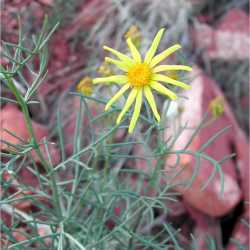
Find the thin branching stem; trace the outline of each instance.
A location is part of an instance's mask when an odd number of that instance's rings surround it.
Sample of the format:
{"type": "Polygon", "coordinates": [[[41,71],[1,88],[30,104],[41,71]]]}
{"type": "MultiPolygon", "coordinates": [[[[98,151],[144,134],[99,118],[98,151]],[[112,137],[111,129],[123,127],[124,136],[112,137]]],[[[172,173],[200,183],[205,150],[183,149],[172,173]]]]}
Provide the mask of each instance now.
{"type": "MultiPolygon", "coordinates": [[[[32,123],[32,120],[30,116],[27,103],[24,100],[22,96],[16,87],[11,77],[5,75],[5,77],[7,85],[16,98],[17,101],[20,106],[23,113],[26,126],[30,137],[30,141],[42,165],[46,171],[46,172],[50,172],[53,167],[50,165],[44,157],[42,152],[41,151],[39,143],[36,138],[32,123]]],[[[56,207],[59,217],[61,217],[62,216],[60,206],[60,201],[58,188],[54,172],[52,170],[51,181],[54,199],[56,207]]]]}

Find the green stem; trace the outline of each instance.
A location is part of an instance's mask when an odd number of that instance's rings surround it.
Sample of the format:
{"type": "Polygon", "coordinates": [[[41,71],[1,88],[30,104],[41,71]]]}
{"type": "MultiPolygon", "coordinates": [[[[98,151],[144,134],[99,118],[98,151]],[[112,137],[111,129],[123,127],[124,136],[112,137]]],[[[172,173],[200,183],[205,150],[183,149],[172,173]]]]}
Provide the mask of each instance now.
{"type": "Polygon", "coordinates": [[[18,103],[19,104],[24,115],[25,123],[30,137],[30,141],[32,141],[32,144],[35,151],[41,163],[45,169],[47,173],[52,172],[51,178],[51,182],[53,194],[54,199],[56,203],[56,208],[58,213],[61,218],[62,216],[60,204],[59,194],[56,182],[55,172],[51,171],[52,167],[46,160],[43,155],[41,151],[39,143],[37,141],[34,130],[32,124],[31,118],[29,112],[28,107],[22,96],[19,92],[15,85],[10,77],[6,76],[5,78],[8,86],[11,91],[15,96],[18,103]]]}

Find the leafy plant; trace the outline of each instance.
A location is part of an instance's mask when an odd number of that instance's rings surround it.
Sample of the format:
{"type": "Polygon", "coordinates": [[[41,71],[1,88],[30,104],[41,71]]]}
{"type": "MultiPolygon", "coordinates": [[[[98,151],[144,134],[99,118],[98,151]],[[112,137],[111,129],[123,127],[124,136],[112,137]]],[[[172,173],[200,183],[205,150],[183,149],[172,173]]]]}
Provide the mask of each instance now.
{"type": "MultiPolygon", "coordinates": [[[[217,161],[204,152],[205,148],[214,142],[226,128],[213,136],[196,152],[190,151],[188,147],[194,137],[206,123],[206,117],[195,131],[189,142],[180,151],[173,150],[174,143],[182,134],[186,127],[181,127],[179,131],[168,140],[164,140],[163,133],[165,128],[164,121],[160,124],[156,123],[149,111],[149,106],[140,114],[143,130],[136,130],[136,136],[126,134],[125,129],[128,125],[113,125],[114,114],[122,109],[118,106],[113,106],[110,110],[93,115],[91,111],[91,105],[103,106],[108,102],[97,90],[94,96],[87,96],[74,92],[68,93],[68,97],[78,98],[80,105],[76,113],[73,140],[73,151],[71,155],[67,154],[65,147],[65,131],[66,122],[64,118],[62,109],[63,105],[59,101],[56,113],[56,123],[51,133],[56,140],[61,156],[61,162],[54,164],[49,148],[50,142],[47,137],[40,141],[36,138],[29,110],[30,105],[40,105],[36,99],[36,91],[42,83],[47,73],[46,68],[48,56],[47,43],[59,24],[48,30],[48,21],[46,17],[40,33],[27,42],[20,28],[18,44],[3,42],[4,50],[2,55],[10,61],[6,67],[1,66],[1,79],[3,88],[7,89],[13,98],[0,97],[3,103],[9,102],[17,104],[22,111],[29,136],[29,141],[24,141],[20,138],[20,144],[14,145],[7,141],[3,141],[9,149],[2,153],[1,183],[2,189],[1,206],[4,211],[12,214],[10,226],[2,220],[1,226],[2,236],[2,249],[79,249],[83,250],[95,249],[197,249],[194,245],[186,247],[179,231],[168,220],[169,209],[166,202],[177,202],[178,193],[173,192],[173,187],[180,185],[190,185],[197,176],[201,158],[211,162],[214,168],[214,174],[209,177],[203,188],[211,181],[216,173],[220,175],[222,193],[223,191],[223,173],[221,169],[221,163],[228,158],[217,161]],[[196,159],[196,168],[191,179],[184,183],[174,183],[174,176],[180,174],[169,175],[164,168],[166,159],[171,155],[175,155],[177,159],[174,168],[178,166],[181,156],[186,154],[191,155],[196,159]],[[35,187],[22,183],[19,173],[25,167],[34,177],[39,184],[35,187]],[[32,203],[35,207],[34,211],[26,213],[15,207],[16,202],[27,201],[32,203]],[[160,220],[158,231],[154,229],[156,218],[156,211],[161,211],[167,216],[160,220]],[[142,160],[146,163],[144,170],[133,167],[137,160],[142,160]],[[132,153],[134,146],[142,147],[145,152],[140,155],[132,153]],[[122,140],[117,139],[117,132],[121,132],[125,135],[122,140]],[[25,239],[20,241],[15,237],[17,232],[25,239]],[[40,62],[38,67],[34,67],[36,59],[40,62]],[[32,155],[34,151],[39,160],[35,160],[32,155]],[[15,182],[15,192],[11,189],[15,182]],[[152,159],[157,163],[153,167],[152,159]],[[26,230],[20,231],[20,226],[26,230]]],[[[209,249],[217,249],[212,238],[208,240],[209,249]]],[[[17,137],[10,131],[5,131],[17,137]]]]}

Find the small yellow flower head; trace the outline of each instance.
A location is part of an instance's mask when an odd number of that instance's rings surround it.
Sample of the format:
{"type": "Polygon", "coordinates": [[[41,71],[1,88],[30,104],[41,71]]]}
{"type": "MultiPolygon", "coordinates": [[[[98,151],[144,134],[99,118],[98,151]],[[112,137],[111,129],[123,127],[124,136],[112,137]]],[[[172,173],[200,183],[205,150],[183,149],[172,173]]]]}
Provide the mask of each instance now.
{"type": "Polygon", "coordinates": [[[84,77],[77,85],[76,88],[77,92],[83,93],[84,95],[89,96],[92,94],[93,85],[93,81],[92,78],[88,77],[84,77]]]}
{"type": "Polygon", "coordinates": [[[125,39],[131,38],[132,42],[134,43],[136,47],[140,47],[142,39],[142,35],[140,30],[137,25],[133,25],[131,26],[130,26],[128,30],[125,35],[124,34],[125,39]]]}
{"type": "Polygon", "coordinates": [[[172,100],[176,100],[177,95],[165,86],[168,84],[180,87],[184,89],[190,89],[190,85],[187,84],[172,78],[161,72],[177,71],[179,70],[192,71],[191,67],[183,65],[158,65],[162,61],[177,50],[181,48],[180,44],[176,44],[156,55],[155,55],[165,29],[161,29],[156,35],[151,45],[144,58],[141,55],[129,36],[126,41],[131,54],[131,57],[121,53],[118,51],[104,45],[104,49],[110,52],[118,58],[119,60],[108,57],[105,58],[106,61],[115,65],[124,73],[120,75],[113,75],[106,77],[102,77],[93,79],[93,84],[104,83],[113,83],[120,84],[121,86],[120,90],[112,97],[106,105],[105,110],[108,110],[123,94],[129,90],[130,92],[123,108],[117,119],[117,124],[119,124],[126,113],[135,101],[135,105],[133,113],[129,126],[129,134],[133,131],[139,116],[141,110],[143,95],[144,95],[157,121],[160,122],[160,116],[157,109],[155,100],[153,95],[153,91],[157,91],[161,94],[166,96],[172,100]]]}
{"type": "Polygon", "coordinates": [[[213,118],[217,119],[218,118],[223,115],[224,111],[224,100],[222,96],[219,96],[215,98],[209,103],[209,109],[212,114],[213,118]]]}

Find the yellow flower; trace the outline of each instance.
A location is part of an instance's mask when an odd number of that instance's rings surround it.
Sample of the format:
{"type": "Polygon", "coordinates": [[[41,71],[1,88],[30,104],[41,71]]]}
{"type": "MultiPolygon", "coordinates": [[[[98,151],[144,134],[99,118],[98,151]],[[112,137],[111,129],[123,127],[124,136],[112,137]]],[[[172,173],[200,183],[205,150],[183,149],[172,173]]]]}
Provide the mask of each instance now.
{"type": "Polygon", "coordinates": [[[222,96],[218,96],[212,100],[211,101],[209,104],[209,109],[212,114],[213,118],[216,119],[220,117],[224,112],[224,100],[222,96]]]}
{"type": "Polygon", "coordinates": [[[118,125],[126,113],[135,101],[135,105],[129,128],[129,134],[133,131],[139,116],[142,104],[143,95],[144,95],[157,121],[160,122],[160,116],[157,110],[156,103],[152,91],[154,90],[166,96],[172,100],[176,100],[177,95],[172,91],[159,82],[166,83],[186,89],[190,89],[190,85],[177,80],[175,80],[159,72],[182,70],[191,71],[191,67],[183,65],[157,65],[170,55],[182,47],[178,44],[175,44],[157,55],[155,54],[165,29],[161,29],[156,35],[148,51],[143,59],[130,37],[126,41],[131,53],[132,58],[109,47],[105,46],[103,48],[116,56],[119,60],[108,57],[105,58],[106,61],[114,64],[125,73],[121,75],[114,75],[107,77],[102,77],[93,79],[93,84],[104,83],[113,83],[120,84],[121,86],[120,90],[112,97],[106,105],[105,110],[108,110],[126,91],[131,90],[124,106],[116,121],[118,125]]]}
{"type": "Polygon", "coordinates": [[[90,96],[92,93],[93,82],[91,78],[89,77],[85,77],[77,84],[76,89],[77,91],[82,93],[87,96],[90,96]]]}

